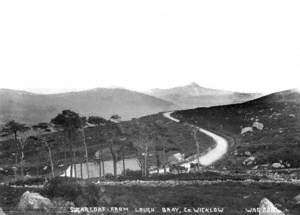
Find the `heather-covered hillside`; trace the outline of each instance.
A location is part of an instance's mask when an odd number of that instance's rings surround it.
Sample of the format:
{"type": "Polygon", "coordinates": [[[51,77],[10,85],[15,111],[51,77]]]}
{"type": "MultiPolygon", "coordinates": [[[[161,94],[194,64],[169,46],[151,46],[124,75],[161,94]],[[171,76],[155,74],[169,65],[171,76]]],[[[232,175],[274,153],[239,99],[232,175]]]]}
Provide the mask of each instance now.
{"type": "Polygon", "coordinates": [[[232,136],[235,140],[235,145],[230,148],[230,151],[226,158],[219,162],[219,165],[229,168],[277,168],[300,167],[300,93],[294,89],[276,93],[251,101],[240,104],[237,104],[207,108],[200,108],[175,112],[174,116],[184,121],[221,133],[232,136]]]}

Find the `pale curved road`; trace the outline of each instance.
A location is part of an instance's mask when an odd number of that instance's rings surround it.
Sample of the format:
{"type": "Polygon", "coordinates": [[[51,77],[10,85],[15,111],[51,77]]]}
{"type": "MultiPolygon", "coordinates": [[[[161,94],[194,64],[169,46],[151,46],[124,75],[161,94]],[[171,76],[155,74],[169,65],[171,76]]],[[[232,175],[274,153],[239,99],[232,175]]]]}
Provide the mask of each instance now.
{"type": "MultiPolygon", "coordinates": [[[[224,138],[216,134],[204,129],[197,127],[199,130],[201,132],[212,138],[215,142],[216,144],[215,148],[212,149],[205,154],[195,158],[194,160],[188,161],[180,165],[190,169],[190,163],[197,163],[199,158],[199,163],[204,166],[208,166],[212,164],[220,159],[226,154],[228,147],[228,141],[224,138]]],[[[175,122],[179,123],[181,121],[171,116],[172,112],[167,112],[163,114],[163,116],[175,122]]]]}

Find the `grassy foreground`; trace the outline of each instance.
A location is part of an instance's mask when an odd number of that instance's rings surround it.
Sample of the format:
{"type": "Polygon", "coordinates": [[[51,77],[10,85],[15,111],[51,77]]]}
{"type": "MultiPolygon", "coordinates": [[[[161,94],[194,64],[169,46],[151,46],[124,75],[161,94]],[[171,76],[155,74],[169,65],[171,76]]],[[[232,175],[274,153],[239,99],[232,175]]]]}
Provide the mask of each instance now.
{"type": "MultiPolygon", "coordinates": [[[[135,208],[156,208],[154,214],[159,214],[162,207],[177,208],[196,208],[201,207],[215,208],[224,208],[223,214],[230,215],[237,215],[248,214],[245,209],[253,208],[257,208],[261,199],[265,197],[269,199],[279,208],[283,210],[288,209],[288,214],[295,215],[300,214],[300,205],[295,202],[294,197],[300,193],[300,186],[289,184],[267,184],[251,183],[247,184],[239,182],[227,182],[209,185],[180,185],[173,187],[166,187],[128,186],[99,186],[91,183],[83,185],[74,181],[67,182],[62,179],[57,179],[43,189],[34,190],[51,199],[60,198],[74,202],[77,207],[94,207],[99,206],[112,207],[128,207],[131,211],[135,208]]],[[[28,188],[15,188],[0,186],[0,206],[5,211],[16,210],[17,204],[20,197],[28,188]]],[[[21,213],[13,213],[7,212],[7,214],[23,214],[21,213]]],[[[34,214],[31,211],[27,214],[34,214]]]]}

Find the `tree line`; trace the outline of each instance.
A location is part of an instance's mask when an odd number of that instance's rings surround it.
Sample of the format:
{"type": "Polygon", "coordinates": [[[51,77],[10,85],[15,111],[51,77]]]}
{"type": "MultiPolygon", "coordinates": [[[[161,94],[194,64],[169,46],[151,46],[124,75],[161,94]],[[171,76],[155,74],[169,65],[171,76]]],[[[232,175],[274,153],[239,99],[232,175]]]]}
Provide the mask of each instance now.
{"type": "Polygon", "coordinates": [[[99,134],[105,139],[106,147],[99,147],[97,153],[94,153],[92,160],[97,160],[99,169],[99,177],[104,176],[104,154],[109,153],[111,156],[113,164],[113,175],[117,177],[117,162],[122,159],[123,174],[126,174],[126,167],[125,160],[127,152],[134,153],[137,158],[141,168],[143,176],[149,176],[149,158],[153,152],[158,172],[158,167],[163,167],[166,174],[167,158],[167,147],[169,139],[166,131],[168,127],[156,122],[146,123],[136,119],[131,120],[130,123],[122,123],[120,116],[114,115],[107,119],[97,116],[84,117],[73,111],[69,110],[64,110],[47,123],[40,123],[30,126],[13,120],[6,123],[1,130],[1,134],[13,140],[16,147],[14,173],[16,179],[19,177],[24,180],[24,160],[25,156],[24,152],[26,144],[30,141],[34,141],[38,143],[47,154],[51,171],[50,176],[54,178],[57,174],[55,167],[55,162],[52,150],[55,140],[49,135],[44,135],[59,132],[63,134],[62,145],[64,149],[64,168],[65,176],[67,176],[67,167],[70,166],[70,177],[82,177],[82,166],[86,165],[87,178],[90,178],[90,170],[88,165],[90,161],[89,152],[89,148],[86,137],[86,129],[90,126],[96,127],[99,134]],[[74,147],[74,136],[80,134],[80,140],[84,150],[79,160],[74,147]],[[80,175],[74,165],[78,163],[78,159],[80,162],[80,175]],[[16,174],[19,170],[19,176],[16,174]]]}

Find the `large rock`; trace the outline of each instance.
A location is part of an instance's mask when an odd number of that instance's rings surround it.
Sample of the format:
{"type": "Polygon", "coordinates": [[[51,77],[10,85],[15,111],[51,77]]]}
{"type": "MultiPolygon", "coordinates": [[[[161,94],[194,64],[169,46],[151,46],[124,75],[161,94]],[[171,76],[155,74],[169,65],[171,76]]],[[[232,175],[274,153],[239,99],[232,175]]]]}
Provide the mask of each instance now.
{"type": "Polygon", "coordinates": [[[284,168],[284,165],[280,163],[274,163],[273,162],[272,167],[277,169],[280,168],[284,168]]]}
{"type": "Polygon", "coordinates": [[[294,199],[296,202],[296,204],[300,204],[300,194],[296,196],[295,195],[294,199]]]}
{"type": "Polygon", "coordinates": [[[176,153],[168,157],[168,162],[175,163],[176,163],[180,162],[184,160],[184,156],[186,155],[180,153],[176,153]]]}
{"type": "Polygon", "coordinates": [[[249,132],[253,132],[253,128],[251,127],[245,127],[241,129],[241,134],[244,134],[249,132]]]}
{"type": "Polygon", "coordinates": [[[6,215],[2,209],[1,207],[0,210],[0,215],[6,215]]]}
{"type": "Polygon", "coordinates": [[[255,163],[255,159],[257,159],[253,156],[249,157],[243,161],[243,164],[247,166],[251,165],[255,163]]]}
{"type": "Polygon", "coordinates": [[[26,191],[21,197],[20,201],[17,208],[23,211],[28,210],[36,210],[49,211],[53,208],[53,204],[52,203],[49,199],[42,196],[38,193],[37,193],[26,191]]]}
{"type": "Polygon", "coordinates": [[[263,130],[264,126],[264,124],[257,121],[255,121],[252,126],[253,127],[259,130],[263,130]]]}
{"type": "Polygon", "coordinates": [[[277,208],[276,207],[271,201],[266,198],[265,198],[261,200],[259,208],[259,215],[284,215],[284,213],[280,210],[277,208]]]}
{"type": "Polygon", "coordinates": [[[247,156],[251,156],[251,152],[250,151],[246,151],[245,154],[247,156]]]}

